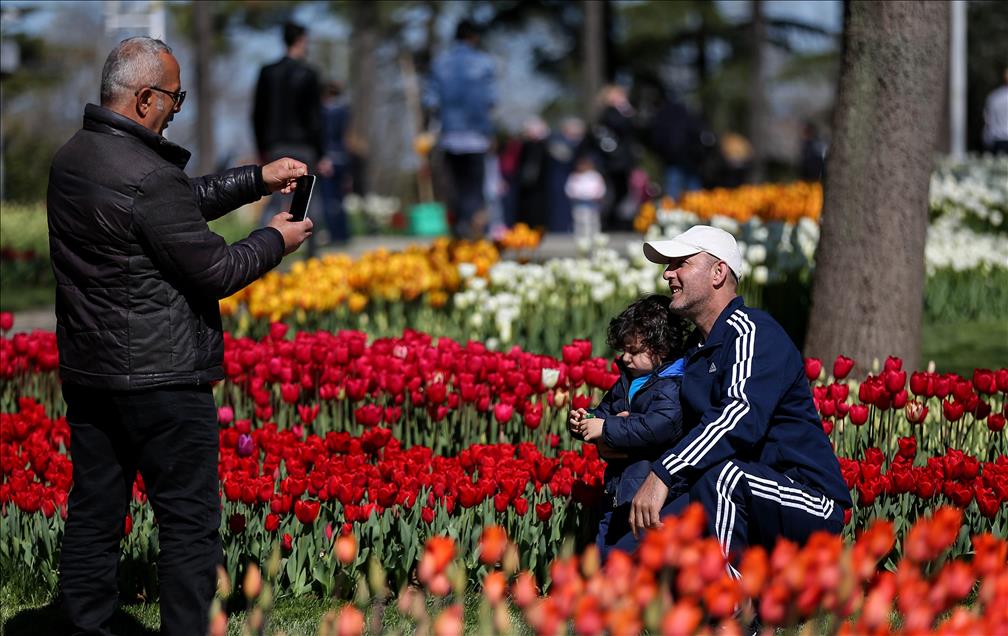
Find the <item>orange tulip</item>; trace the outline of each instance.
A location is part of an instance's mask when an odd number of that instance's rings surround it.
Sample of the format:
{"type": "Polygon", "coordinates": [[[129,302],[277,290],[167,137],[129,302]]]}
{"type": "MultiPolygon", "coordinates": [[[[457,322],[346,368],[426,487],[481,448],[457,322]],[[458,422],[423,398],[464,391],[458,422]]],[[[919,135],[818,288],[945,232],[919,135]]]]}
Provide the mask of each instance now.
{"type": "Polygon", "coordinates": [[[502,527],[495,525],[484,527],[480,540],[480,561],[485,564],[491,566],[501,561],[508,543],[508,538],[505,530],[502,527]]]}
{"type": "Polygon", "coordinates": [[[337,632],[339,636],[360,636],[364,630],[364,614],[358,609],[351,605],[344,605],[339,611],[337,619],[337,632]]]}
{"type": "Polygon", "coordinates": [[[352,534],[342,534],[337,539],[335,543],[335,552],[338,560],[345,565],[351,564],[356,559],[357,553],[357,544],[356,537],[352,534]]]}
{"type": "Polygon", "coordinates": [[[483,582],[483,591],[489,602],[493,605],[500,603],[503,599],[507,589],[507,580],[504,574],[498,570],[487,574],[483,582]]]}
{"type": "Polygon", "coordinates": [[[692,600],[685,599],[678,602],[666,612],[662,619],[661,632],[664,636],[684,636],[694,634],[703,619],[703,613],[692,600]]]}
{"type": "Polygon", "coordinates": [[[515,581],[512,585],[512,595],[518,607],[524,609],[530,606],[538,597],[538,589],[533,575],[526,571],[522,571],[517,577],[515,581]]]}
{"type": "Polygon", "coordinates": [[[741,598],[741,590],[738,582],[725,573],[720,579],[708,584],[703,591],[703,600],[709,614],[717,618],[723,618],[731,616],[736,610],[741,598]]]}
{"type": "Polygon", "coordinates": [[[432,631],[435,636],[462,636],[463,632],[463,608],[461,604],[456,603],[451,605],[443,610],[434,621],[432,631]]]}

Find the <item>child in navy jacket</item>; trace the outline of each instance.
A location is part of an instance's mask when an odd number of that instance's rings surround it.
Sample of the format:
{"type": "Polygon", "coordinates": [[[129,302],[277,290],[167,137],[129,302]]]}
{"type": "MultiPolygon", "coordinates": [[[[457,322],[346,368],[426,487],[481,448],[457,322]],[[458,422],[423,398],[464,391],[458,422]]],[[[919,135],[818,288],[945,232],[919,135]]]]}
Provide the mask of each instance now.
{"type": "MultiPolygon", "coordinates": [[[[610,322],[607,335],[608,346],[622,352],[617,361],[621,376],[592,412],[582,409],[572,410],[567,426],[574,437],[598,444],[608,463],[605,475],[606,494],[596,542],[603,559],[614,547],[630,552],[637,546],[628,523],[630,502],[651,470],[651,465],[669,445],[678,442],[684,435],[679,393],[684,364],[681,358],[689,324],[669,312],[669,298],[653,294],[637,300],[610,322]]],[[[683,493],[670,491],[669,500],[683,493]]]]}

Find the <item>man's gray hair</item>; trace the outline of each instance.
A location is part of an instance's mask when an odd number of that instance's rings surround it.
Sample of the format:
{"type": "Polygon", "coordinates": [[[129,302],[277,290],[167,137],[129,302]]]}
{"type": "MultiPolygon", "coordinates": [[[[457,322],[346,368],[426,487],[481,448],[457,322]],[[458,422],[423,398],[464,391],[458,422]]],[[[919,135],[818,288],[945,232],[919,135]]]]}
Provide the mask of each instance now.
{"type": "Polygon", "coordinates": [[[163,71],[160,53],[172,54],[172,49],[160,40],[142,36],[124,39],[111,51],[104,64],[101,81],[101,105],[112,105],[128,94],[146,86],[155,86],[162,81],[163,71]]]}

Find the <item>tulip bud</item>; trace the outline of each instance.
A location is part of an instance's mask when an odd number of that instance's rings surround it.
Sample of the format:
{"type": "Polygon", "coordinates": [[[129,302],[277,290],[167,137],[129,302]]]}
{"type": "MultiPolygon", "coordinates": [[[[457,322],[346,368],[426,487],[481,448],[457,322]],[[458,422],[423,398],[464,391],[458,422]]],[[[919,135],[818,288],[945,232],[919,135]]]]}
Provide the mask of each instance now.
{"type": "Polygon", "coordinates": [[[231,593],[232,589],[230,579],[224,567],[218,564],[217,569],[217,594],[222,598],[227,598],[231,593]]]}
{"type": "Polygon", "coordinates": [[[377,559],[372,556],[369,560],[368,575],[368,583],[372,594],[376,597],[383,598],[387,596],[386,579],[387,581],[386,572],[377,559]]]}
{"type": "Polygon", "coordinates": [[[262,589],[262,578],[259,568],[255,563],[251,563],[246,570],[243,582],[243,589],[245,597],[250,601],[258,597],[262,589]]]}
{"type": "Polygon", "coordinates": [[[506,548],[502,562],[502,568],[504,572],[511,574],[517,571],[520,566],[520,558],[516,544],[510,543],[507,548],[506,548]]]}

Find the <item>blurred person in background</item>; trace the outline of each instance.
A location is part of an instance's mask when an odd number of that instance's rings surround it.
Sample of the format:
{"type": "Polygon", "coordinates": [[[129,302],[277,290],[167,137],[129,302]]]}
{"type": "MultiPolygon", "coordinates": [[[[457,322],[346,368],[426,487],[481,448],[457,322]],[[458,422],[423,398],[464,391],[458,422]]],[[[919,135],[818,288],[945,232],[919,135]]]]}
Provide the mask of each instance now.
{"type": "Polygon", "coordinates": [[[702,186],[700,168],[704,159],[704,148],[702,137],[705,128],[702,118],[691,111],[677,96],[670,90],[664,102],[650,122],[651,145],[663,163],[664,169],[663,189],[665,195],[678,200],[684,192],[699,190],[702,186]]]}
{"type": "Polygon", "coordinates": [[[729,131],[722,135],[720,139],[720,145],[721,163],[717,185],[721,187],[732,188],[740,186],[747,182],[752,167],[753,151],[750,142],[740,134],[729,131]]]}
{"type": "Polygon", "coordinates": [[[827,144],[819,135],[816,125],[810,121],[806,121],[803,126],[800,164],[799,169],[799,178],[804,181],[820,181],[824,175],[827,144]]]}
{"type": "Polygon", "coordinates": [[[547,225],[549,216],[549,203],[546,168],[548,159],[547,142],[550,133],[548,125],[537,115],[526,121],[523,127],[523,139],[518,161],[518,195],[516,221],[525,223],[531,227],[543,227],[547,225]]]}
{"type": "Polygon", "coordinates": [[[572,211],[574,235],[579,247],[589,248],[601,229],[601,206],[606,194],[606,185],[603,176],[597,171],[590,155],[584,154],[577,159],[576,164],[565,185],[565,193],[569,198],[572,211]]]}
{"type": "Polygon", "coordinates": [[[562,120],[558,131],[552,132],[547,141],[547,158],[546,173],[548,196],[548,231],[558,233],[569,233],[573,230],[572,219],[572,203],[565,190],[568,179],[574,168],[577,158],[581,155],[585,132],[585,123],[578,117],[567,117],[562,120]]]}
{"type": "MultiPolygon", "coordinates": [[[[305,27],[294,22],[288,22],[283,25],[283,38],[286,48],[285,55],[279,60],[262,68],[256,84],[252,118],[255,138],[261,162],[266,163],[283,156],[293,157],[309,166],[309,171],[315,171],[322,152],[321,93],[319,77],[315,69],[306,63],[308,33],[305,27]]],[[[286,202],[280,197],[271,197],[263,213],[260,223],[265,224],[286,202]]],[[[322,197],[314,197],[310,215],[320,207],[316,204],[322,197]]],[[[313,244],[309,242],[309,255],[313,253],[313,244]]]]}
{"type": "Polygon", "coordinates": [[[626,89],[618,85],[610,85],[603,88],[597,99],[597,114],[593,127],[594,142],[600,161],[600,166],[607,181],[608,198],[603,213],[603,229],[610,231],[629,230],[632,226],[632,219],[636,212],[636,206],[627,198],[630,174],[637,164],[636,137],[633,118],[636,112],[630,103],[626,89]]]}
{"type": "Polygon", "coordinates": [[[496,93],[494,60],[479,48],[480,34],[476,24],[469,20],[461,20],[457,26],[454,44],[434,58],[429,79],[424,88],[423,103],[429,114],[436,116],[440,126],[439,146],[451,181],[452,196],[449,205],[453,221],[453,234],[459,238],[479,238],[488,224],[484,207],[485,155],[489,151],[493,130],[491,115],[497,98],[496,93]]]}
{"type": "Polygon", "coordinates": [[[987,150],[995,154],[1008,154],[1008,65],[1002,69],[1003,82],[1001,86],[991,92],[986,99],[984,113],[983,141],[987,150]]]}
{"type": "Polygon", "coordinates": [[[282,212],[244,239],[230,245],[206,223],[273,192],[292,192],[296,178],[307,173],[306,164],[289,158],[191,179],[183,172],[191,153],[162,136],[184,102],[179,65],[170,48],[159,40],[137,36],[123,41],[107,57],[101,76],[101,105],[86,104],[82,128],[55,154],[49,176],[47,208],[52,265],[56,281],[56,331],[63,396],[66,403],[74,474],[60,556],[60,604],[74,634],[111,634],[110,622],[118,606],[117,572],[124,529],[138,469],[158,525],[161,633],[187,636],[206,633],[218,564],[222,563],[218,420],[211,384],[223,379],[224,338],[218,301],[237,292],[279,264],[311,234],[312,221],[293,222],[282,212]]]}
{"type": "Polygon", "coordinates": [[[321,178],[321,190],[326,224],[330,242],[337,245],[344,245],[350,238],[346,212],[343,206],[343,199],[348,190],[350,179],[350,155],[346,143],[350,114],[349,105],[343,97],[342,83],[334,81],[327,84],[322,109],[322,156],[318,164],[318,172],[321,178]]]}

